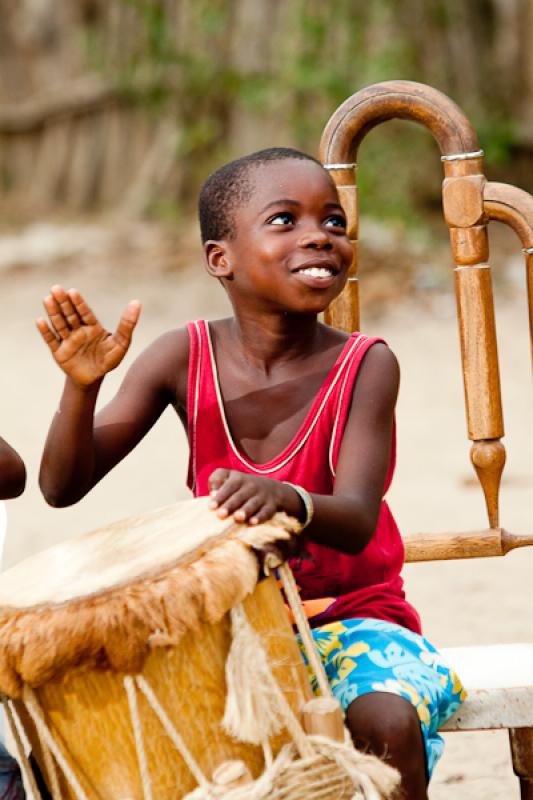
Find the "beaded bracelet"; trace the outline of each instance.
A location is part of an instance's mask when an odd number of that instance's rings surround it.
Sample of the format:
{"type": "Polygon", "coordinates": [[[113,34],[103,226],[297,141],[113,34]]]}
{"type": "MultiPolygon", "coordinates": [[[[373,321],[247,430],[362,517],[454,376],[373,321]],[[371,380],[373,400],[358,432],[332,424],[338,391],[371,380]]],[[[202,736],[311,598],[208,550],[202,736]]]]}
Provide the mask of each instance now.
{"type": "Polygon", "coordinates": [[[283,481],[284,484],[291,487],[299,496],[304,506],[306,514],[305,519],[302,524],[302,529],[306,528],[312,521],[314,513],[314,505],[310,494],[303,487],[291,483],[287,481],[283,481]]]}

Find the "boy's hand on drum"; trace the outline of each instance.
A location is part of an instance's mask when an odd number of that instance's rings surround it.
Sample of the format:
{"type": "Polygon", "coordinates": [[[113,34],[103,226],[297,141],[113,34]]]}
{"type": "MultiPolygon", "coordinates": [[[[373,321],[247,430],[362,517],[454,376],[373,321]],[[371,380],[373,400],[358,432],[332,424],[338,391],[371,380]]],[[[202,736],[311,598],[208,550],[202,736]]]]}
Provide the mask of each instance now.
{"type": "Polygon", "coordinates": [[[236,521],[256,525],[269,519],[280,509],[287,510],[284,505],[285,487],[281,482],[258,476],[252,475],[238,471],[219,468],[212,473],[208,481],[211,497],[210,508],[216,511],[220,518],[225,518],[232,515],[236,521]]]}
{"type": "Polygon", "coordinates": [[[130,346],[132,335],[140,314],[141,307],[138,301],[132,301],[127,305],[114,334],[104,329],[78,291],[74,289],[67,291],[61,286],[55,285],[43,303],[49,319],[39,318],[36,323],[38,329],[56,361],[63,371],[81,388],[87,388],[96,383],[121,362],[130,346]]]}
{"type": "MultiPolygon", "coordinates": [[[[216,512],[220,518],[226,518],[232,515],[236,521],[255,525],[267,521],[280,509],[291,513],[290,502],[294,490],[287,491],[287,486],[282,482],[233,470],[219,468],[212,473],[208,481],[211,497],[210,508],[216,512]]],[[[291,536],[285,541],[281,541],[267,545],[257,552],[261,563],[263,565],[273,558],[279,564],[300,553],[303,545],[302,536],[291,536]]]]}

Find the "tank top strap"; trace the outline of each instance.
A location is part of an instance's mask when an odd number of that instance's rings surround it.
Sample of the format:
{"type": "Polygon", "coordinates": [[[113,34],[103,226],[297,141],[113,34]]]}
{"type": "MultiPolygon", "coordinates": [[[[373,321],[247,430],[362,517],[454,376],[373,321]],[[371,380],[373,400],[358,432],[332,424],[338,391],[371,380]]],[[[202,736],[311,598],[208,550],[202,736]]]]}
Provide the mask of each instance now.
{"type": "Polygon", "coordinates": [[[189,345],[187,414],[189,453],[187,484],[194,494],[205,494],[207,490],[206,474],[217,466],[265,475],[281,480],[288,480],[305,486],[310,490],[329,494],[334,479],[339,450],[350,408],[352,395],[359,368],[366,353],[372,345],[384,340],[354,333],[349,337],[314,401],[298,432],[282,452],[265,464],[255,464],[242,454],[233,440],[227,425],[223,403],[219,389],[216,368],[212,352],[208,324],[203,320],[188,323],[189,345]],[[318,463],[323,464],[326,469],[317,471],[309,466],[318,463]],[[312,486],[306,486],[313,476],[312,486]],[[317,485],[318,473],[322,478],[317,485]]]}
{"type": "Polygon", "coordinates": [[[187,423],[190,454],[188,469],[187,484],[191,490],[195,493],[197,469],[197,431],[200,403],[209,398],[213,399],[216,395],[215,389],[210,371],[205,369],[206,356],[208,352],[207,334],[205,321],[201,320],[187,323],[187,328],[189,335],[189,351],[187,401],[187,423]]]}
{"type": "Polygon", "coordinates": [[[351,406],[353,392],[359,369],[368,350],[376,343],[385,343],[383,339],[376,337],[369,337],[358,333],[352,335],[355,339],[355,344],[350,353],[351,357],[345,371],[335,399],[335,409],[329,453],[329,465],[333,477],[335,477],[339,453],[346,424],[351,406]]]}

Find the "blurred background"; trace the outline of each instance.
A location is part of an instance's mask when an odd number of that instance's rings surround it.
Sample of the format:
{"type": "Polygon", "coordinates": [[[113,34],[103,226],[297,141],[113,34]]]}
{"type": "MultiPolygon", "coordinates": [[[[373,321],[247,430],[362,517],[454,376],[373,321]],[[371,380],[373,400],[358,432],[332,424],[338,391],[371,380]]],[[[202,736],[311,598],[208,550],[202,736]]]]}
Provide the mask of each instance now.
{"type": "MultiPolygon", "coordinates": [[[[533,187],[533,53],[530,45],[533,22],[533,0],[374,0],[338,0],[333,7],[317,0],[0,0],[0,186],[6,218],[21,219],[54,211],[67,214],[117,208],[129,213],[165,216],[189,209],[207,172],[223,161],[274,142],[316,152],[321,129],[334,108],[357,89],[377,81],[400,77],[428,83],[450,95],[466,112],[477,129],[494,179],[504,174],[510,183],[520,176],[524,189],[533,187]]],[[[413,221],[413,214],[439,204],[439,172],[431,168],[435,145],[425,134],[406,124],[387,126],[363,146],[360,181],[368,209],[413,221]]]]}
{"type": "MultiPolygon", "coordinates": [[[[167,411],[143,444],[85,499],[70,509],[47,508],[37,488],[39,459],[48,425],[60,397],[62,378],[34,329],[33,321],[41,312],[41,299],[54,282],[81,289],[105,325],[113,329],[124,306],[134,296],[143,301],[143,312],[127,362],[105,380],[102,401],[114,394],[129,362],[157,335],[190,319],[228,314],[224,294],[204,273],[195,210],[199,187],[210,171],[229,159],[269,145],[295,146],[317,155],[321,130],[338,105],[356,91],[377,81],[396,79],[418,80],[440,89],[460,105],[476,129],[486,156],[486,176],[533,191],[533,0],[306,0],[0,0],[0,357],[2,365],[0,433],[22,453],[29,471],[25,496],[8,504],[7,565],[68,536],[186,497],[187,442],[173,412],[167,411]]],[[[466,530],[486,527],[486,514],[468,456],[451,258],[440,200],[442,173],[438,149],[429,132],[411,123],[394,121],[373,130],[360,149],[358,174],[361,210],[361,283],[363,331],[385,337],[400,358],[402,382],[398,411],[399,459],[389,500],[403,531],[466,530]]],[[[531,594],[532,552],[518,551],[501,560],[409,566],[406,570],[407,593],[421,611],[427,635],[440,645],[498,641],[532,641],[531,594]]],[[[502,524],[515,533],[530,531],[533,506],[531,376],[523,254],[513,232],[491,223],[490,238],[497,315],[508,460],[502,488],[502,524]]],[[[511,771],[505,731],[451,736],[431,789],[431,800],[513,800],[520,795],[511,771]]]]}

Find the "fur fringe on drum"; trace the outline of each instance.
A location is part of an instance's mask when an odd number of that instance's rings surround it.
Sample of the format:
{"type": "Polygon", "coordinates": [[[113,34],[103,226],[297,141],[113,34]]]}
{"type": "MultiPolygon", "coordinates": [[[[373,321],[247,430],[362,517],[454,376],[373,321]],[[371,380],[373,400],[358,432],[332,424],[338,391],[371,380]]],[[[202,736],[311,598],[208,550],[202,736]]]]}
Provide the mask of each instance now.
{"type": "Polygon", "coordinates": [[[275,541],[288,539],[291,532],[296,532],[298,524],[284,514],[277,514],[273,520],[259,526],[247,526],[229,521],[223,535],[210,540],[197,552],[188,555],[182,562],[162,567],[160,574],[136,578],[132,582],[68,602],[24,608],[3,607],[0,611],[0,692],[17,700],[21,695],[23,682],[34,688],[61,677],[68,671],[78,668],[97,668],[132,674],[139,673],[150,651],[157,647],[177,644],[186,632],[196,628],[200,622],[214,623],[253,590],[258,578],[258,559],[253,551],[275,541]]]}

